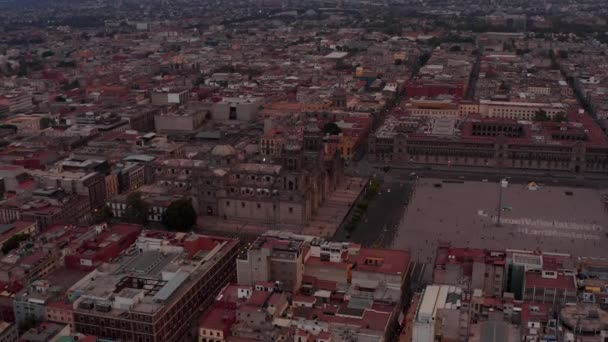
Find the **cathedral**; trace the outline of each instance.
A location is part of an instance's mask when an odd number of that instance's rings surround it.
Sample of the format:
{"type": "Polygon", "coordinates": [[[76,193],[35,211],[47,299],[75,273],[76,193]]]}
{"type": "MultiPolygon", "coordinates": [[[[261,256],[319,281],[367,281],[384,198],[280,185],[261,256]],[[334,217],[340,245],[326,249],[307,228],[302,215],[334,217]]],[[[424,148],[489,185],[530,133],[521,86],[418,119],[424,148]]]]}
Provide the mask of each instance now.
{"type": "Polygon", "coordinates": [[[301,139],[293,138],[284,144],[278,156],[267,162],[250,162],[231,145],[217,145],[212,149],[208,167],[195,170],[192,179],[192,197],[200,215],[217,216],[226,220],[233,220],[271,225],[275,227],[287,226],[304,226],[314,217],[318,209],[336,188],[343,174],[343,165],[341,157],[331,145],[332,141],[324,141],[323,132],[313,123],[304,128],[301,139]]]}

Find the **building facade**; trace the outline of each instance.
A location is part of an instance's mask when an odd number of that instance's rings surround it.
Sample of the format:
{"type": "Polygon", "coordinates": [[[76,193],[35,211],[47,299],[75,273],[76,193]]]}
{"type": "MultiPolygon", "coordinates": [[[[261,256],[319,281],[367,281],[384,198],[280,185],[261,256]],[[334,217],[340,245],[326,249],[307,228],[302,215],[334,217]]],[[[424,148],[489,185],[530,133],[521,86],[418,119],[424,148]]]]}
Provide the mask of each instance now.
{"type": "Polygon", "coordinates": [[[197,170],[193,178],[193,197],[200,214],[218,216],[225,219],[243,220],[274,225],[303,225],[310,221],[324,201],[337,187],[342,171],[342,160],[337,153],[325,153],[326,149],[321,131],[316,127],[311,127],[304,131],[303,144],[292,140],[284,145],[280,157],[266,162],[245,162],[240,159],[236,150],[229,145],[218,145],[211,152],[211,163],[208,167],[197,170]]]}
{"type": "Polygon", "coordinates": [[[127,251],[124,258],[120,262],[112,264],[106,272],[94,271],[70,289],[70,295],[79,298],[75,301],[74,318],[74,327],[77,332],[105,338],[147,342],[182,341],[190,328],[190,319],[201,310],[205,309],[213,303],[215,297],[226,284],[235,279],[235,259],[240,248],[237,240],[218,238],[196,235],[179,235],[163,232],[148,231],[142,234],[131,251],[127,251]]]}

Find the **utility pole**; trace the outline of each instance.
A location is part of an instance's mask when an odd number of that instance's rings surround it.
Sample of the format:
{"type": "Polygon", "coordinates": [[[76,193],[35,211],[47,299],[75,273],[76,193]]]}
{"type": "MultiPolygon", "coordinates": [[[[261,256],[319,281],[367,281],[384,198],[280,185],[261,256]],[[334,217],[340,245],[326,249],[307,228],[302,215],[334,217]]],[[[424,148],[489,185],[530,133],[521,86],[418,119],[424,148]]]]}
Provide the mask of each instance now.
{"type": "Polygon", "coordinates": [[[498,177],[499,175],[498,185],[499,189],[498,193],[498,197],[497,216],[496,227],[501,227],[502,202],[503,188],[502,167],[502,160],[498,160],[498,177]]]}
{"type": "Polygon", "coordinates": [[[498,187],[499,185],[498,197],[497,216],[496,226],[499,227],[501,227],[501,223],[502,203],[502,190],[503,188],[502,183],[502,179],[499,175],[498,187]]]}

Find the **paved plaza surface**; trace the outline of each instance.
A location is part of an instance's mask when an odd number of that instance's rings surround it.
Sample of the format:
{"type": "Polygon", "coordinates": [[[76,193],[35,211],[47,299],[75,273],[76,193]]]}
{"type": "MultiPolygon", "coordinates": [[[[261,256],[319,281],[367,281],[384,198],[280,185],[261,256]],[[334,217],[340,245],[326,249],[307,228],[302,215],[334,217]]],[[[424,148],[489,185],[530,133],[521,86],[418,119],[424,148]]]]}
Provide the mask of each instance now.
{"type": "Polygon", "coordinates": [[[307,235],[312,235],[330,238],[335,234],[338,228],[363,189],[366,183],[367,179],[356,177],[346,177],[341,183],[339,187],[332,193],[330,197],[326,199],[319,209],[312,221],[302,230],[302,234],[307,235]]]}
{"type": "Polygon", "coordinates": [[[264,223],[241,220],[224,219],[219,217],[203,216],[199,216],[197,224],[197,231],[201,232],[216,233],[222,233],[230,236],[249,235],[254,236],[265,232],[269,230],[277,230],[290,231],[296,233],[326,237],[332,237],[349,211],[352,204],[355,203],[357,198],[363,189],[367,180],[363,178],[355,177],[347,177],[341,181],[337,189],[325,200],[309,224],[303,227],[299,225],[288,224],[281,222],[264,224],[264,223]]]}
{"type": "Polygon", "coordinates": [[[498,196],[499,188],[497,183],[468,181],[446,183],[440,179],[420,178],[415,186],[411,199],[405,210],[392,244],[393,248],[411,249],[414,260],[422,262],[432,262],[438,242],[451,242],[453,246],[494,249],[540,249],[544,251],[568,253],[579,256],[608,257],[607,239],[608,227],[608,212],[602,200],[602,191],[595,189],[540,185],[536,191],[530,190],[527,184],[510,184],[507,188],[503,188],[502,215],[502,225],[498,228],[495,223],[498,204],[498,196]]]}
{"type": "Polygon", "coordinates": [[[355,230],[348,232],[342,227],[336,233],[333,238],[334,241],[350,241],[362,244],[366,246],[389,248],[395,235],[412,190],[412,185],[408,180],[407,176],[402,179],[394,177],[383,181],[378,194],[373,199],[369,201],[369,206],[355,230]]]}

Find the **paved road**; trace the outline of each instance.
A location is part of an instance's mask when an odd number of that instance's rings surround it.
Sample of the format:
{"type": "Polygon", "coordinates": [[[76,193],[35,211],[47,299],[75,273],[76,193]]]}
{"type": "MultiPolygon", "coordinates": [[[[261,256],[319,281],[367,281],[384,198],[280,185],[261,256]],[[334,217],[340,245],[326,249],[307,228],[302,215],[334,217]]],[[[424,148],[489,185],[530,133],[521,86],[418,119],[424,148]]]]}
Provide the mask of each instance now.
{"type": "Polygon", "coordinates": [[[375,176],[389,180],[394,180],[405,179],[409,175],[414,173],[419,177],[426,178],[449,179],[458,179],[476,181],[480,181],[485,180],[497,182],[500,178],[507,178],[513,183],[527,183],[531,181],[552,185],[608,189],[608,177],[604,178],[582,178],[576,177],[570,174],[550,174],[543,172],[528,170],[505,170],[501,173],[496,169],[465,167],[429,166],[409,166],[389,167],[387,172],[385,167],[373,164],[364,159],[347,167],[346,173],[361,176],[375,176]]]}

